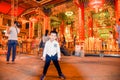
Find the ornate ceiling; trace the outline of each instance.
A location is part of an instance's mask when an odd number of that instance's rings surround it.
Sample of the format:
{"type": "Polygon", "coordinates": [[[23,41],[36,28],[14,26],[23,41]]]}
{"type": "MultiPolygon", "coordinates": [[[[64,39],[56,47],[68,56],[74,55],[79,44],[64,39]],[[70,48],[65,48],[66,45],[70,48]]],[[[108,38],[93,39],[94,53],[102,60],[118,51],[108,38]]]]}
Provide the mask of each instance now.
{"type": "MultiPolygon", "coordinates": [[[[72,1],[70,0],[14,0],[15,7],[14,8],[15,10],[13,11],[18,11],[14,13],[18,13],[14,16],[19,16],[27,12],[28,12],[28,14],[35,13],[34,12],[30,12],[30,13],[27,11],[29,11],[36,8],[37,10],[38,6],[40,8],[46,7],[44,6],[52,5],[56,6],[62,3],[69,1],[72,1]]],[[[13,2],[13,0],[0,0],[0,13],[2,14],[11,15],[12,6],[13,2]]]]}
{"type": "MultiPolygon", "coordinates": [[[[74,1],[72,0],[14,0],[14,6],[15,4],[14,11],[16,14],[13,15],[20,17],[19,16],[23,15],[27,16],[26,15],[28,16],[32,14],[33,14],[37,13],[34,11],[39,8],[39,9],[43,10],[41,9],[46,8],[53,7],[54,5],[54,7],[61,4],[69,1],[74,1]]],[[[12,9],[13,0],[0,0],[0,14],[11,15],[12,9]]],[[[90,1],[88,0],[79,0],[79,2],[89,3],[88,2],[90,1]]],[[[106,2],[110,2],[110,3],[116,0],[106,0],[106,2]]]]}

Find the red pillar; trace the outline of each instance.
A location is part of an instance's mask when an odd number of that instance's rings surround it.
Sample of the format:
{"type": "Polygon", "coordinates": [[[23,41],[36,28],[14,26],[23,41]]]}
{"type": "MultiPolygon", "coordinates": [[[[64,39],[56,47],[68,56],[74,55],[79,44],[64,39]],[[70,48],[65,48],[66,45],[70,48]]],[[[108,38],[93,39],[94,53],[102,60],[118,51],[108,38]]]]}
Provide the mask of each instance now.
{"type": "Polygon", "coordinates": [[[29,25],[30,23],[29,28],[29,38],[32,38],[34,35],[34,27],[32,22],[30,20],[29,25]]]}
{"type": "MultiPolygon", "coordinates": [[[[116,21],[117,24],[120,24],[120,20],[119,22],[120,16],[120,0],[115,0],[115,9],[116,21]]],[[[119,34],[118,34],[117,30],[116,33],[115,37],[118,39],[119,34]]]]}
{"type": "Polygon", "coordinates": [[[116,20],[117,24],[118,22],[118,21],[120,18],[120,0],[115,0],[115,8],[116,20]]]}
{"type": "Polygon", "coordinates": [[[81,10],[81,17],[79,23],[80,21],[80,39],[83,40],[85,39],[84,33],[85,35],[84,30],[84,4],[83,3],[79,4],[82,6],[80,6],[81,10]]]}
{"type": "Polygon", "coordinates": [[[44,34],[46,29],[49,30],[50,30],[50,18],[49,17],[45,15],[44,18],[44,23],[43,32],[44,34]]]}
{"type": "Polygon", "coordinates": [[[79,30],[78,28],[79,32],[78,30],[79,34],[79,38],[80,40],[84,40],[85,38],[84,34],[85,36],[84,28],[84,4],[83,3],[79,3],[79,1],[77,0],[75,0],[73,1],[76,6],[78,7],[78,11],[79,15],[78,14],[79,20],[79,24],[78,22],[79,26],[79,30]]]}
{"type": "Polygon", "coordinates": [[[91,37],[93,36],[93,21],[92,17],[89,16],[88,19],[88,36],[91,37]]]}
{"type": "Polygon", "coordinates": [[[116,18],[116,22],[119,22],[117,21],[118,19],[118,0],[115,0],[115,12],[116,18]]]}
{"type": "Polygon", "coordinates": [[[64,22],[63,20],[60,26],[61,35],[65,34],[64,33],[64,22]]]}

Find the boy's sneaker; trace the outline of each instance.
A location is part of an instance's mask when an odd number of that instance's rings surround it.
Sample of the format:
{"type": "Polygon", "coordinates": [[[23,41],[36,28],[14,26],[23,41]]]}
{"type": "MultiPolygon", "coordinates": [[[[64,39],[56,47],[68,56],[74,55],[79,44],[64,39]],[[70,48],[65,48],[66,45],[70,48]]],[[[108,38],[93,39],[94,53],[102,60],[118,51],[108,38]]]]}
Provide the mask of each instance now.
{"type": "Polygon", "coordinates": [[[42,75],[40,79],[40,80],[44,80],[45,76],[46,75],[42,75]]]}
{"type": "Polygon", "coordinates": [[[66,78],[62,73],[60,76],[59,74],[59,78],[64,79],[65,80],[66,78]]]}

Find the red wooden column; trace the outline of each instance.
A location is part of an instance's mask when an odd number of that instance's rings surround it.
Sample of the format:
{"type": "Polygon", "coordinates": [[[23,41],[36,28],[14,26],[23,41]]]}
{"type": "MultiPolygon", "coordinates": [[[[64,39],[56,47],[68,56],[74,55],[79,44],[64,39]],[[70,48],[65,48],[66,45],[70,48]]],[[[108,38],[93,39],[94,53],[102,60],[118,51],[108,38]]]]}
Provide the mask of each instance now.
{"type": "Polygon", "coordinates": [[[93,21],[92,17],[89,16],[88,19],[88,26],[87,24],[88,28],[88,36],[91,37],[93,36],[93,21]]]}
{"type": "Polygon", "coordinates": [[[83,40],[84,40],[85,36],[83,35],[85,34],[84,31],[84,4],[83,3],[79,4],[82,5],[78,8],[82,10],[80,11],[79,12],[79,21],[80,33],[80,39],[83,40]]]}
{"type": "Polygon", "coordinates": [[[29,23],[29,38],[32,38],[34,35],[34,29],[33,22],[31,20],[29,23]]]}
{"type": "Polygon", "coordinates": [[[44,25],[43,29],[43,33],[45,33],[46,28],[48,30],[50,30],[50,20],[49,16],[46,16],[45,14],[44,19],[44,23],[43,27],[44,25]]]}
{"type": "Polygon", "coordinates": [[[60,35],[63,35],[64,33],[64,22],[63,20],[60,26],[60,35]]]}
{"type": "Polygon", "coordinates": [[[115,0],[115,8],[116,20],[117,24],[118,22],[118,21],[120,18],[120,0],[115,0]]]}
{"type": "MultiPolygon", "coordinates": [[[[120,16],[120,0],[115,0],[115,10],[116,20],[116,24],[119,24],[120,26],[120,20],[119,22],[120,16]]],[[[116,29],[116,31],[115,38],[116,36],[117,40],[119,35],[116,29]]],[[[116,28],[116,27],[115,26],[115,28],[116,28]]]]}
{"type": "Polygon", "coordinates": [[[84,40],[85,38],[84,34],[85,36],[84,28],[84,4],[83,3],[79,3],[79,1],[77,0],[72,1],[74,2],[74,4],[78,7],[78,11],[79,23],[78,21],[79,26],[78,31],[79,29],[78,33],[79,31],[79,38],[80,40],[84,40]]]}

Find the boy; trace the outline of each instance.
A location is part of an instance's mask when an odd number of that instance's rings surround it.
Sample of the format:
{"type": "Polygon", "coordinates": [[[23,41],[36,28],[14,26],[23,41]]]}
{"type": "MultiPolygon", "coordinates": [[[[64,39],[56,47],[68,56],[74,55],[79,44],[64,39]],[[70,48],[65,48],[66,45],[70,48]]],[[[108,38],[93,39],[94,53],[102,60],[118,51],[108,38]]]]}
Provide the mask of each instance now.
{"type": "Polygon", "coordinates": [[[60,60],[61,56],[60,52],[60,48],[59,44],[56,40],[57,36],[57,32],[55,31],[51,31],[50,34],[50,38],[46,43],[43,51],[43,55],[42,58],[44,62],[45,60],[45,63],[43,73],[40,80],[44,80],[45,77],[49,66],[52,59],[54,65],[55,65],[56,68],[58,72],[59,77],[63,79],[65,79],[65,77],[62,73],[60,66],[58,62],[60,60]]]}

